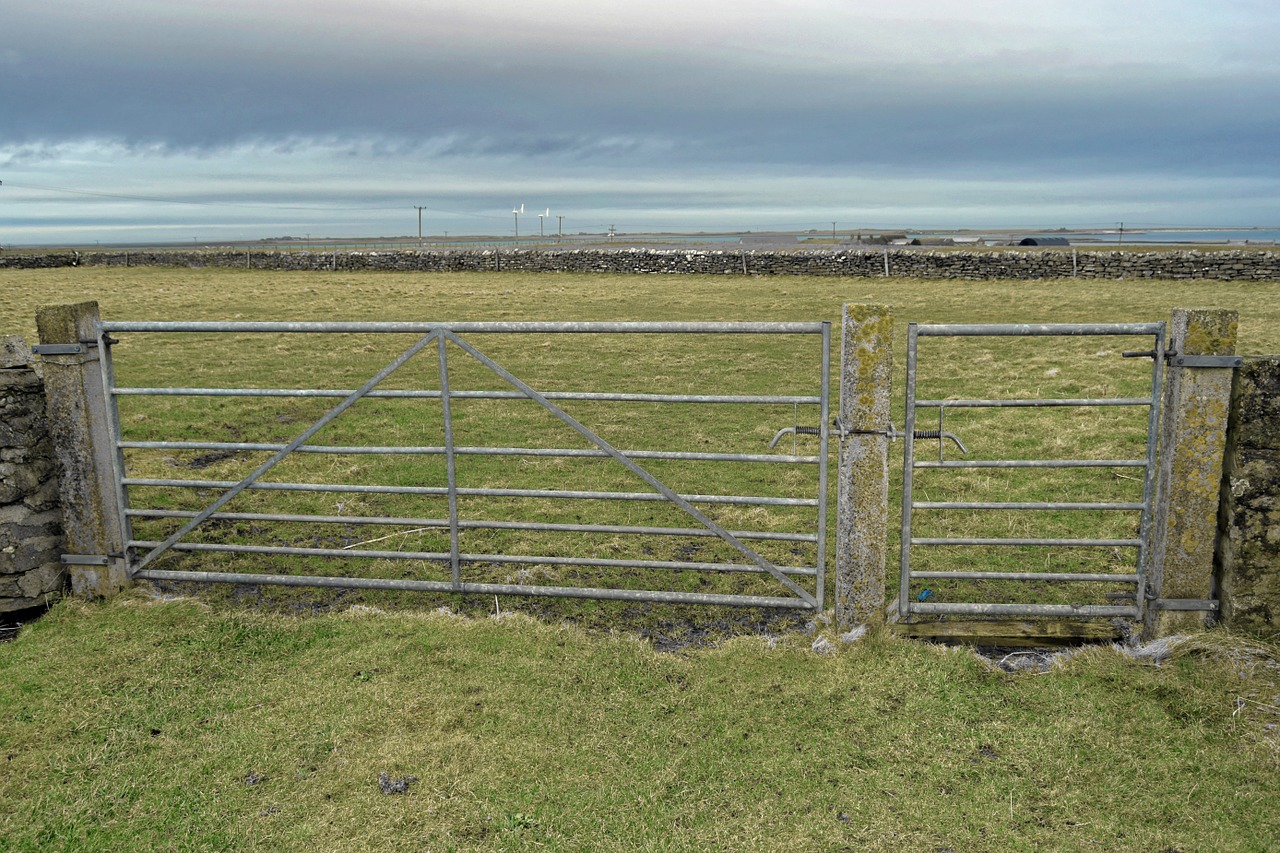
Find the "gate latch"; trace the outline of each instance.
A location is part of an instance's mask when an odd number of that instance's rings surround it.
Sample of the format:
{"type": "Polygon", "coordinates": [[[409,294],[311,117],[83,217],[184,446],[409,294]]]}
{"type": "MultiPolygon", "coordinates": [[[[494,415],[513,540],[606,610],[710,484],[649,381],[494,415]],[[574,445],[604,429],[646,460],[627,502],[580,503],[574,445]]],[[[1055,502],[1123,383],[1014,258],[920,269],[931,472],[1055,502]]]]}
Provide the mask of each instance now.
{"type": "MultiPolygon", "coordinates": [[[[891,422],[887,430],[860,430],[844,429],[838,417],[832,420],[833,432],[838,438],[853,435],[885,435],[891,440],[905,437],[905,432],[897,430],[891,422]]],[[[915,430],[914,439],[944,439],[952,441],[963,455],[967,455],[967,448],[954,433],[942,431],[915,430]]],[[[788,434],[817,436],[821,434],[817,427],[797,426],[780,429],[770,443],[769,448],[775,448],[783,436],[788,434]]]]}
{"type": "MultiPolygon", "coordinates": [[[[1182,355],[1171,351],[1165,353],[1165,358],[1171,366],[1184,367],[1219,368],[1235,369],[1241,367],[1243,363],[1243,357],[1236,355],[1182,355]]],[[[1155,358],[1157,352],[1152,351],[1124,351],[1121,355],[1125,358],[1155,358]]]]}

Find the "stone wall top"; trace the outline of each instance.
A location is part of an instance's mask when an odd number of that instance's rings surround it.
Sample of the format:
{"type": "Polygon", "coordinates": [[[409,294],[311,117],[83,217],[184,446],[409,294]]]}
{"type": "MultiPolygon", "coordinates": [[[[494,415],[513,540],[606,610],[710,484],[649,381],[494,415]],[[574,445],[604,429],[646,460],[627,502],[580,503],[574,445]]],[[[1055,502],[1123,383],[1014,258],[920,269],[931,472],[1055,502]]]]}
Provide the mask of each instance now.
{"type": "Polygon", "coordinates": [[[467,249],[286,251],[231,249],[176,251],[100,251],[80,253],[0,255],[0,269],[84,266],[137,266],[218,267],[308,271],[353,270],[447,272],[483,271],[648,274],[797,275],[963,279],[1031,279],[1056,278],[1113,279],[1136,278],[1242,280],[1280,280],[1280,249],[1166,250],[1154,251],[1086,249],[933,250],[902,248],[821,250],[685,249],[604,249],[511,248],[467,249]]]}

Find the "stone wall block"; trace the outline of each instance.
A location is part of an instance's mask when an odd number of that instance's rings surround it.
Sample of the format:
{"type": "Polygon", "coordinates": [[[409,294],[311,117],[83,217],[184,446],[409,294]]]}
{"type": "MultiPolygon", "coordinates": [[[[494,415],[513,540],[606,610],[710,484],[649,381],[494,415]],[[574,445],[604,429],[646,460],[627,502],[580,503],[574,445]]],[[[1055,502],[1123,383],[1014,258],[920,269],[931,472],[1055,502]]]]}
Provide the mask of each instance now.
{"type": "Polygon", "coordinates": [[[21,337],[0,336],[0,612],[19,610],[45,603],[50,595],[60,593],[66,580],[60,557],[63,551],[62,522],[59,497],[59,471],[50,441],[42,379],[31,361],[31,352],[21,337]]]}
{"type": "Polygon", "coordinates": [[[1280,357],[1248,357],[1237,374],[1233,390],[1233,403],[1223,482],[1219,540],[1216,563],[1220,618],[1231,628],[1270,637],[1280,631],[1280,357]]]}

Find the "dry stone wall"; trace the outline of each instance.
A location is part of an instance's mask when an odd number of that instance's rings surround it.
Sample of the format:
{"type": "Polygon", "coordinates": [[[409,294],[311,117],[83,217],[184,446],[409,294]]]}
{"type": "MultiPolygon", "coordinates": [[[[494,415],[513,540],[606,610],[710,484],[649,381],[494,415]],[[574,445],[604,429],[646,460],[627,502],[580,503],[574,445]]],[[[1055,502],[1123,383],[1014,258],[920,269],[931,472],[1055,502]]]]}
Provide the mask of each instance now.
{"type": "Polygon", "coordinates": [[[1099,279],[1143,279],[1280,280],[1280,250],[1211,250],[1130,251],[1076,250],[935,251],[912,249],[823,251],[604,249],[508,249],[476,250],[336,251],[197,250],[180,252],[95,252],[40,255],[1,254],[0,269],[76,266],[146,266],[221,267],[278,270],[344,270],[450,272],[483,271],[613,273],[632,274],[793,275],[873,277],[890,276],[965,280],[1070,278],[1099,279]]]}
{"type": "Polygon", "coordinates": [[[65,582],[61,564],[62,536],[58,475],[47,423],[43,382],[31,363],[30,351],[21,337],[0,337],[0,612],[23,610],[46,602],[49,595],[60,591],[65,582]]]}
{"type": "Polygon", "coordinates": [[[1233,392],[1232,414],[1224,470],[1224,485],[1217,559],[1221,618],[1230,627],[1273,637],[1280,629],[1280,357],[1246,357],[1244,364],[1237,372],[1233,392]]]}

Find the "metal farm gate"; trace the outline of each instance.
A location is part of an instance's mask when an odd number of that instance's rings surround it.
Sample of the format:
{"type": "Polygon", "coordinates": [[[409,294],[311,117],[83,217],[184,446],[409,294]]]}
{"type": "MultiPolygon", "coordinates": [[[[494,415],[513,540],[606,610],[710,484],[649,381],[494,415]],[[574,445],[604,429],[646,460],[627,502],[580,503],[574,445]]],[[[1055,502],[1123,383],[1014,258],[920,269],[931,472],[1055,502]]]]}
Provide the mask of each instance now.
{"type": "MultiPolygon", "coordinates": [[[[925,325],[911,323],[908,336],[901,531],[899,615],[907,623],[922,617],[1119,617],[1141,619],[1145,603],[1145,570],[1150,540],[1160,392],[1165,351],[1165,324],[925,325]],[[1149,392],[1140,396],[1024,397],[985,399],[918,399],[919,339],[994,337],[1041,338],[1051,353],[1063,338],[1096,337],[1106,339],[1137,338],[1143,351],[1092,353],[1099,358],[1150,357],[1149,392]],[[953,458],[947,457],[945,440],[974,445],[981,443],[982,435],[966,435],[963,428],[947,424],[946,414],[999,409],[1010,414],[984,416],[990,420],[1012,417],[1012,410],[1049,409],[1089,414],[1107,407],[1121,407],[1113,413],[1137,412],[1130,434],[1145,437],[1144,450],[1125,458],[1088,458],[1087,451],[1072,458],[953,458]],[[973,500],[974,492],[986,485],[975,478],[986,476],[1023,477],[1023,486],[1055,494],[1069,491],[1052,478],[1086,470],[1094,472],[1072,487],[1086,492],[1130,481],[1128,499],[1106,499],[1096,494],[1072,494],[1070,500],[1009,500],[1003,482],[992,491],[1005,500],[973,500]],[[1025,535],[1029,516],[1033,528],[1054,518],[1089,513],[1101,525],[1120,514],[1125,532],[1104,536],[1076,535],[1025,535]],[[1090,566],[1086,557],[1072,562],[1068,571],[1029,555],[1041,551],[1102,554],[1104,566],[1090,566]],[[964,500],[934,500],[927,488],[922,499],[919,472],[928,472],[931,488],[949,496],[957,477],[969,477],[964,500]],[[948,535],[919,535],[922,518],[929,519],[965,514],[948,535]],[[1005,548],[1021,555],[995,570],[993,554],[1005,548]],[[923,439],[937,439],[937,456],[917,454],[923,439]],[[1087,596],[1064,590],[1090,589],[1090,597],[1105,603],[1081,603],[1087,596]],[[940,552],[946,555],[922,569],[916,564],[940,552]],[[990,535],[1002,526],[1022,535],[990,535]],[[1013,593],[1019,586],[1036,588],[1034,594],[1013,593]],[[979,554],[976,569],[966,566],[971,554],[979,554]],[[937,415],[926,423],[922,409],[937,415]],[[964,535],[975,528],[983,535],[964,535]]],[[[1014,426],[1013,436],[995,451],[997,455],[1023,443],[1014,426]]],[[[962,372],[951,356],[928,364],[962,372]]],[[[1057,368],[1049,370],[1056,387],[1074,387],[1058,380],[1057,368]]],[[[1025,441],[1033,453],[1043,453],[1043,445],[1025,441]]]]}
{"type": "MultiPolygon", "coordinates": [[[[134,579],[592,598],[822,610],[826,546],[830,323],[575,323],[101,322],[98,342],[110,413],[127,574],[134,579]],[[798,393],[649,393],[536,389],[474,343],[500,336],[643,337],[655,347],[671,347],[691,336],[811,336],[814,345],[806,364],[793,366],[809,388],[798,393]],[[116,386],[111,354],[115,334],[135,345],[173,348],[188,340],[205,346],[228,335],[242,336],[208,351],[216,358],[237,358],[286,336],[390,335],[412,334],[416,341],[357,389],[116,386]],[[674,439],[686,424],[714,424],[725,407],[773,406],[772,422],[759,435],[773,435],[779,410],[799,424],[802,407],[821,424],[815,452],[744,452],[743,446],[692,450],[628,449],[569,413],[567,407],[625,403],[631,409],[613,423],[625,425],[653,406],[687,407],[668,432],[674,439]],[[124,434],[146,415],[121,418],[120,401],[137,397],[184,399],[189,407],[193,398],[288,400],[330,398],[339,402],[288,442],[236,442],[190,436],[203,420],[174,440],[132,440],[124,434]],[[311,444],[312,438],[363,400],[395,400],[429,414],[439,442],[427,445],[311,444]],[[505,445],[458,442],[459,408],[473,401],[534,403],[581,439],[580,447],[542,446],[532,434],[505,445]],[[612,557],[613,547],[535,553],[467,551],[462,540],[478,531],[498,531],[501,535],[574,536],[708,542],[721,551],[719,558],[695,559],[701,545],[674,552],[679,559],[653,559],[646,545],[636,557],[612,557]],[[511,488],[469,477],[469,466],[504,458],[514,465],[555,464],[557,460],[595,460],[625,471],[640,490],[568,488],[553,471],[554,487],[511,488]],[[248,559],[247,555],[340,559],[349,567],[354,558],[402,561],[398,577],[250,572],[162,568],[162,558],[183,552],[218,553],[223,561],[248,559]],[[390,482],[297,482],[278,477],[299,454],[434,460],[433,474],[395,474],[390,482]],[[669,464],[803,470],[808,494],[793,493],[800,479],[769,475],[756,481],[791,483],[763,493],[701,493],[671,486],[649,468],[669,464]],[[390,496],[430,507],[429,512],[403,515],[296,512],[229,512],[228,503],[265,492],[339,496],[351,500],[390,496]],[[661,503],[685,524],[595,523],[588,508],[582,522],[546,521],[538,511],[521,519],[465,511],[484,500],[523,506],[580,502],[589,507],[661,503]],[[434,550],[378,549],[329,543],[283,544],[282,526],[310,524],[408,532],[434,530],[447,547],[434,550]],[[241,460],[268,457],[246,475],[222,480],[136,475],[135,453],[201,454],[241,460]],[[601,572],[755,578],[751,592],[657,588],[556,583],[583,566],[601,572]],[[244,525],[268,542],[207,541],[219,526],[244,525]],[[428,378],[411,387],[390,387],[386,380],[414,359],[428,378]],[[488,379],[488,388],[453,387],[450,361],[488,379]],[[804,514],[790,530],[773,518],[751,527],[752,518],[775,511],[804,514]],[[474,579],[473,570],[517,570],[514,582],[474,579]],[[168,533],[140,539],[132,530],[143,523],[168,533]],[[760,580],[771,582],[773,592],[760,593],[760,580]],[[724,512],[733,518],[722,523],[712,516],[724,512]],[[189,502],[200,494],[200,510],[189,502]]],[[[587,362],[575,376],[590,378],[594,367],[587,362]]],[[[485,420],[478,415],[466,421],[467,429],[485,420]]]]}

